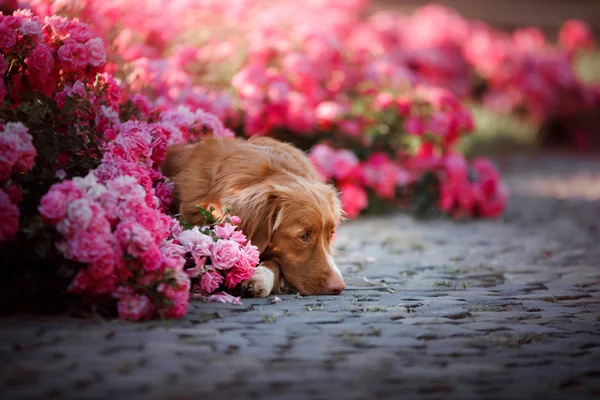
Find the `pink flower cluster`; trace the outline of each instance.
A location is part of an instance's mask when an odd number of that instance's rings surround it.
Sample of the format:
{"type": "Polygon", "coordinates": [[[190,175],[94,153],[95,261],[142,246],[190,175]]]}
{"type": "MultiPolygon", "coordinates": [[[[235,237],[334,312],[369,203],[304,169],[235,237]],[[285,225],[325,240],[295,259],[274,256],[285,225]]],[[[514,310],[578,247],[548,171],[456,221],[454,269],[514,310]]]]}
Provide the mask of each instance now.
{"type": "Polygon", "coordinates": [[[18,206],[21,200],[21,193],[17,185],[10,181],[12,175],[16,175],[24,173],[33,168],[37,152],[32,142],[32,138],[27,129],[23,124],[10,122],[2,125],[0,122],[0,220],[2,223],[0,229],[0,245],[4,242],[8,241],[14,238],[18,231],[20,212],[18,206]]]}
{"type": "MultiPolygon", "coordinates": [[[[0,21],[5,32],[0,63],[4,86],[10,89],[9,107],[15,108],[28,101],[26,91],[51,96],[60,112],[53,116],[60,131],[50,132],[79,145],[57,149],[58,155],[47,159],[42,166],[55,173],[56,180],[70,178],[61,167],[75,159],[91,160],[91,165],[99,165],[82,178],[66,179],[52,186],[39,204],[39,212],[46,223],[54,225],[60,238],[55,245],[65,257],[81,267],[70,285],[70,291],[89,296],[114,296],[118,301],[117,307],[121,318],[135,320],[154,317],[179,318],[186,314],[191,289],[214,301],[239,303],[239,299],[224,293],[251,276],[258,262],[258,252],[235,227],[240,218],[232,217],[215,225],[183,231],[180,224],[165,214],[172,199],[173,185],[160,172],[159,166],[165,157],[168,144],[196,140],[202,135],[233,136],[218,117],[205,110],[210,106],[226,114],[229,109],[226,103],[220,105],[212,94],[194,89],[185,95],[195,100],[180,107],[175,106],[183,92],[176,93],[172,81],[161,87],[161,79],[175,78],[164,68],[155,86],[154,101],[135,91],[135,80],[125,87],[108,73],[101,73],[107,58],[102,39],[93,38],[89,25],[55,16],[45,16],[45,25],[29,11],[18,11],[12,16],[0,16],[0,21]],[[205,239],[208,254],[199,255],[199,241],[205,239]],[[122,112],[131,119],[121,123],[122,112]]],[[[31,136],[21,123],[1,124],[0,183],[31,168],[37,153],[31,136]]],[[[17,185],[9,182],[0,191],[0,213],[4,222],[0,235],[0,243],[13,238],[18,230],[20,192],[17,185]]],[[[45,112],[30,108],[31,117],[37,118],[45,112]]],[[[44,147],[44,159],[54,151],[56,147],[44,147]]],[[[52,143],[51,138],[44,137],[40,144],[52,143]]]]}
{"type": "MultiPolygon", "coordinates": [[[[232,84],[241,100],[240,106],[245,116],[245,130],[248,135],[263,134],[284,127],[299,134],[308,134],[319,129],[328,131],[336,128],[349,136],[362,137],[372,124],[366,115],[379,111],[394,102],[392,92],[404,92],[415,84],[447,87],[462,95],[467,93],[469,86],[467,65],[455,48],[430,38],[418,41],[414,31],[424,32],[421,27],[425,20],[430,27],[431,13],[421,12],[408,21],[411,28],[403,28],[407,22],[394,13],[379,13],[366,20],[361,20],[360,15],[364,2],[354,7],[341,7],[335,2],[308,3],[294,6],[284,0],[259,13],[261,17],[271,16],[273,22],[265,27],[258,26],[259,16],[248,38],[249,55],[244,66],[233,78],[232,84]]],[[[410,121],[409,126],[418,130],[417,121],[410,121]]]]}
{"type": "Polygon", "coordinates": [[[192,112],[209,113],[215,116],[221,121],[225,121],[233,124],[237,119],[231,96],[224,92],[209,89],[194,83],[194,76],[184,68],[190,60],[178,56],[183,52],[181,51],[168,58],[150,58],[146,56],[131,59],[125,82],[127,86],[127,92],[133,95],[144,94],[154,99],[153,106],[159,112],[184,106],[192,112]]]}
{"type": "Polygon", "coordinates": [[[33,167],[37,153],[36,149],[33,144],[31,135],[28,132],[27,128],[21,123],[13,123],[9,122],[0,127],[0,182],[8,180],[12,173],[23,173],[29,170],[33,167]]]}
{"type": "MultiPolygon", "coordinates": [[[[381,92],[371,99],[376,113],[371,116],[373,124],[379,123],[384,113],[394,128],[405,131],[417,145],[416,151],[408,152],[400,149],[392,156],[383,151],[370,151],[368,157],[361,163],[352,151],[343,149],[336,150],[322,143],[313,147],[310,154],[311,159],[324,178],[335,182],[341,190],[341,198],[347,215],[352,218],[368,205],[368,198],[365,189],[369,189],[380,198],[390,200],[396,198],[397,190],[406,188],[416,181],[424,173],[438,170],[442,155],[450,152],[462,133],[473,131],[473,122],[469,112],[449,90],[427,86],[417,86],[413,91],[394,96],[389,92],[381,92]]],[[[363,143],[369,144],[375,140],[373,136],[364,139],[363,143]]]]}
{"type": "Polygon", "coordinates": [[[168,138],[168,144],[186,143],[196,141],[202,136],[208,134],[221,137],[233,137],[234,133],[223,125],[220,119],[215,115],[200,109],[193,112],[187,106],[178,106],[180,107],[164,110],[160,115],[161,126],[167,134],[168,138]]]}
{"type": "Polygon", "coordinates": [[[101,165],[83,178],[75,178],[54,185],[42,199],[39,210],[46,222],[54,224],[63,239],[57,246],[66,258],[86,265],[75,278],[70,288],[74,292],[89,295],[115,295],[119,300],[119,310],[121,317],[129,319],[146,319],[158,313],[168,318],[178,318],[186,314],[190,284],[183,270],[184,257],[172,257],[173,251],[168,245],[168,241],[177,230],[179,225],[163,212],[170,201],[170,192],[163,189],[168,183],[157,170],[166,153],[166,136],[158,126],[138,121],[130,121],[115,126],[115,139],[107,145],[101,165]],[[133,290],[134,286],[155,290],[153,301],[149,301],[143,293],[133,290]]]}
{"type": "Polygon", "coordinates": [[[158,315],[167,318],[180,318],[186,314],[192,282],[190,278],[199,278],[198,290],[205,296],[212,294],[223,282],[229,290],[251,276],[258,262],[258,250],[230,223],[205,228],[201,233],[198,227],[183,231],[179,223],[163,213],[169,203],[170,191],[166,188],[168,183],[158,171],[159,164],[164,159],[166,148],[166,136],[159,125],[136,121],[130,121],[116,126],[116,138],[108,144],[101,165],[84,178],[76,178],[54,185],[41,201],[39,212],[47,222],[54,224],[64,240],[56,244],[66,258],[86,265],[75,278],[70,288],[74,292],[89,295],[114,295],[118,300],[118,310],[121,318],[136,320],[149,318],[158,315]]]}
{"type": "Polygon", "coordinates": [[[211,295],[223,285],[228,289],[233,289],[243,281],[250,278],[259,262],[259,253],[257,247],[249,243],[245,235],[233,225],[230,218],[212,227],[194,227],[181,233],[178,238],[179,243],[183,246],[189,260],[194,267],[185,271],[192,278],[199,278],[194,291],[205,296],[211,295]]]}
{"type": "Polygon", "coordinates": [[[508,187],[500,181],[499,173],[489,160],[481,158],[477,158],[472,161],[471,168],[475,178],[470,178],[469,167],[463,156],[459,154],[449,154],[442,159],[441,170],[438,175],[441,182],[440,189],[439,208],[447,214],[462,218],[483,217],[494,218],[500,216],[504,210],[508,197],[508,187]]]}
{"type": "MultiPolygon", "coordinates": [[[[13,100],[17,101],[25,90],[40,91],[47,96],[51,96],[58,84],[67,80],[81,79],[93,77],[103,68],[106,62],[106,54],[103,40],[93,35],[89,26],[76,20],[70,20],[57,16],[46,17],[44,21],[29,10],[20,10],[11,15],[0,15],[0,48],[5,56],[9,54],[16,59],[8,73],[11,79],[0,83],[0,101],[8,92],[13,100]]],[[[4,74],[7,70],[4,57],[0,61],[0,73],[4,74]]]]}
{"type": "Polygon", "coordinates": [[[488,89],[483,98],[483,104],[500,111],[507,112],[520,107],[524,108],[533,119],[540,121],[555,117],[565,119],[574,118],[578,111],[600,106],[600,100],[597,89],[580,81],[573,66],[574,59],[573,55],[579,50],[591,47],[593,42],[590,30],[581,22],[568,21],[560,32],[560,42],[564,49],[548,44],[542,32],[534,28],[525,28],[517,30],[511,35],[496,31],[485,25],[475,25],[471,27],[469,38],[464,41],[463,48],[464,57],[476,73],[486,80],[488,89]]]}

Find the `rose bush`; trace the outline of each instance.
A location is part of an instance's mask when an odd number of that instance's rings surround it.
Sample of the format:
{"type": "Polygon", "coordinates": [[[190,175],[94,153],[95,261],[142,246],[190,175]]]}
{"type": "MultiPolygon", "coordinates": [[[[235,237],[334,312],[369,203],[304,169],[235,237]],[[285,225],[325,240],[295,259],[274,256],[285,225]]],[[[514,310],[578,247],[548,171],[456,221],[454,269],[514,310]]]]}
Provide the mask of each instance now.
{"type": "Polygon", "coordinates": [[[239,303],[239,299],[226,293],[251,276],[258,262],[258,251],[235,226],[240,219],[227,216],[218,221],[206,214],[207,226],[184,231],[179,222],[166,214],[172,199],[172,184],[159,172],[168,144],[194,140],[205,134],[232,136],[216,116],[200,109],[167,106],[152,102],[140,93],[133,94],[104,69],[107,59],[104,43],[86,23],[57,16],[42,19],[28,10],[20,10],[11,15],[0,15],[0,27],[3,31],[2,52],[0,56],[3,94],[0,113],[0,213],[3,222],[0,231],[0,243],[3,261],[23,268],[7,270],[4,294],[8,300],[38,294],[35,301],[44,302],[50,291],[68,287],[68,292],[98,301],[113,298],[119,315],[124,319],[137,320],[155,317],[179,318],[186,314],[190,293],[215,301],[239,303]],[[203,238],[208,253],[200,259],[194,248],[188,248],[198,237],[203,238]],[[188,232],[196,233],[191,240],[188,232]]]}
{"type": "MultiPolygon", "coordinates": [[[[128,91],[145,93],[159,109],[184,104],[191,112],[210,111],[239,135],[267,134],[289,141],[306,150],[323,143],[337,150],[351,150],[359,160],[359,175],[368,175],[372,167],[371,157],[381,164],[382,153],[387,155],[386,174],[378,179],[387,187],[376,190],[365,178],[333,179],[339,188],[359,197],[342,196],[350,216],[381,203],[409,206],[427,212],[449,210],[441,201],[441,181],[449,179],[442,159],[453,153],[459,140],[474,129],[467,105],[474,102],[498,112],[513,113],[535,122],[544,136],[548,126],[560,125],[567,140],[582,148],[588,146],[593,135],[588,119],[600,106],[600,87],[580,81],[573,68],[580,54],[593,48],[594,42],[590,29],[582,21],[567,21],[560,33],[558,45],[552,45],[538,29],[526,28],[510,33],[499,31],[481,22],[468,20],[449,8],[433,4],[421,7],[410,16],[394,11],[367,12],[369,1],[312,0],[307,2],[242,0],[226,4],[216,1],[152,2],[141,9],[126,1],[103,2],[34,0],[26,3],[43,16],[58,13],[83,18],[91,23],[96,34],[112,42],[109,68],[127,83],[128,91]],[[162,26],[165,20],[178,20],[177,26],[162,26]],[[119,17],[122,24],[109,23],[119,17]]],[[[452,215],[497,216],[485,207],[468,208],[452,215]]],[[[474,167],[470,166],[469,180],[477,176],[474,167]]],[[[452,210],[469,202],[456,203],[452,210]]]]}
{"type": "Polygon", "coordinates": [[[60,286],[85,297],[108,299],[122,318],[136,320],[157,317],[178,318],[185,314],[190,294],[222,302],[240,302],[228,293],[252,273],[259,259],[256,250],[235,227],[240,219],[227,216],[218,222],[205,210],[206,227],[190,227],[168,215],[173,186],[159,169],[169,144],[193,142],[205,135],[230,136],[272,135],[305,149],[323,177],[338,186],[345,213],[351,218],[366,210],[389,207],[410,209],[419,215],[447,214],[455,218],[496,217],[502,214],[509,193],[492,163],[482,158],[468,160],[457,150],[460,140],[475,129],[469,106],[476,103],[500,112],[517,113],[543,126],[559,121],[576,143],[586,147],[590,136],[584,117],[600,109],[600,87],[582,82],[573,68],[580,54],[595,46],[589,28],[581,21],[566,21],[555,46],[537,29],[527,28],[506,34],[438,5],[423,6],[411,15],[387,11],[369,13],[367,0],[253,1],[152,1],[33,0],[6,2],[0,20],[0,188],[0,243],[3,260],[24,268],[7,271],[5,296],[38,294],[43,297],[60,286]]]}

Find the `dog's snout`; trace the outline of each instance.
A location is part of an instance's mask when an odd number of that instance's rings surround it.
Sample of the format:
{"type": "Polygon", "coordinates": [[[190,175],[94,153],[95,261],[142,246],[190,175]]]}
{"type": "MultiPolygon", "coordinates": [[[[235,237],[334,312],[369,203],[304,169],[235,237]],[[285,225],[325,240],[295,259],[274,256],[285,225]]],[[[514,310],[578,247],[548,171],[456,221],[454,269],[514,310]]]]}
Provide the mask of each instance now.
{"type": "Polygon", "coordinates": [[[339,276],[337,276],[329,281],[328,280],[327,287],[330,295],[338,295],[342,293],[346,286],[344,280],[339,276]]]}

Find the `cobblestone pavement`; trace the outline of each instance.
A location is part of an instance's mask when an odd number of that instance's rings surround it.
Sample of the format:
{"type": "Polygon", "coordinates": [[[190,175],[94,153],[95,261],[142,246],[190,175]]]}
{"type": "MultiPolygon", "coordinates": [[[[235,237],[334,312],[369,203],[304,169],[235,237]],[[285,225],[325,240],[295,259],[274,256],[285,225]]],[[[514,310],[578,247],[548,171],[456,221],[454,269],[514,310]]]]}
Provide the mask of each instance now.
{"type": "Polygon", "coordinates": [[[600,162],[552,156],[532,160],[513,158],[504,169],[514,194],[503,220],[462,223],[443,220],[420,222],[401,215],[360,219],[344,224],[339,233],[337,258],[349,285],[342,297],[284,297],[276,304],[272,299],[246,300],[243,307],[193,302],[188,316],[182,321],[135,324],[116,321],[25,318],[0,319],[0,389],[3,398],[142,399],[370,399],[393,398],[416,399],[568,399],[600,398],[600,162]]]}

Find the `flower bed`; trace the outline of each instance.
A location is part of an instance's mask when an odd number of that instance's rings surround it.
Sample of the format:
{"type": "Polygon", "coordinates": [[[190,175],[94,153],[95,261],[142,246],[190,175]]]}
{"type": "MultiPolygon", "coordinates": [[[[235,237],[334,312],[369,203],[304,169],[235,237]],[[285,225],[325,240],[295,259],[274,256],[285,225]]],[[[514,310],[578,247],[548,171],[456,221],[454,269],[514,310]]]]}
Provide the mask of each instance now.
{"type": "Polygon", "coordinates": [[[572,67],[578,53],[594,44],[583,23],[569,21],[560,34],[560,47],[550,45],[539,32],[531,28],[506,35],[440,6],[425,6],[410,17],[389,11],[366,15],[366,1],[276,1],[196,2],[187,0],[146,2],[33,0],[17,2],[24,9],[0,16],[0,218],[0,243],[3,260],[24,265],[22,269],[8,271],[7,282],[20,282],[6,293],[18,293],[42,280],[50,287],[69,287],[69,292],[96,299],[115,299],[120,317],[135,320],[155,317],[178,318],[185,314],[190,294],[215,301],[240,302],[230,294],[241,281],[249,278],[258,262],[258,252],[235,227],[239,218],[227,215],[218,222],[204,209],[207,227],[191,227],[169,215],[172,185],[159,171],[169,144],[197,141],[202,135],[231,136],[271,135],[303,147],[325,179],[337,185],[348,218],[379,206],[410,209],[421,215],[447,214],[455,218],[499,217],[509,195],[494,166],[487,159],[466,160],[455,146],[475,129],[468,103],[475,101],[509,112],[517,110],[540,122],[556,119],[574,124],[581,112],[599,108],[599,87],[580,83],[572,67]]]}

